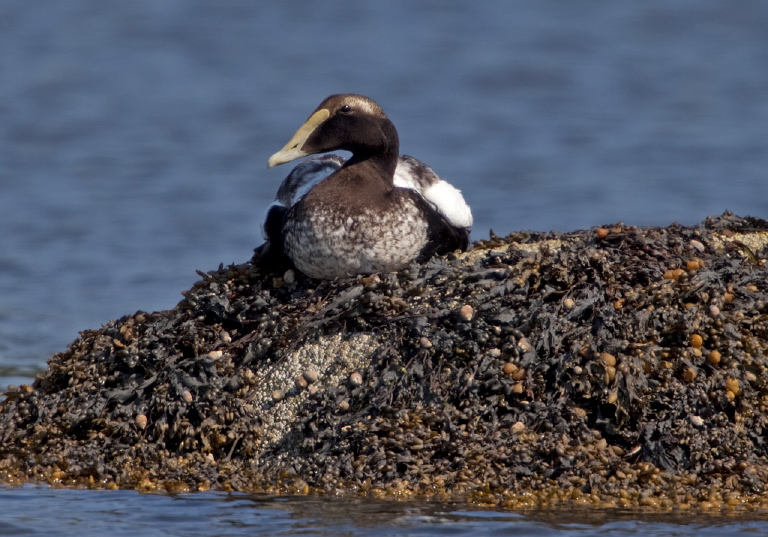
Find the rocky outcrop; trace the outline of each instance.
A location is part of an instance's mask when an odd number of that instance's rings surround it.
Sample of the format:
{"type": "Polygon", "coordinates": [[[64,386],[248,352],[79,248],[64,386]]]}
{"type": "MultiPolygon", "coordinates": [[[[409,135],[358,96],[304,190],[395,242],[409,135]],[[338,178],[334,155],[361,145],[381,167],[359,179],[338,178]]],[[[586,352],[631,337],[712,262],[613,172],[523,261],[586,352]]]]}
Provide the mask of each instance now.
{"type": "Polygon", "coordinates": [[[415,265],[401,272],[320,283],[290,271],[277,277],[262,275],[254,264],[229,266],[204,274],[173,310],[153,313],[138,312],[81,334],[65,351],[56,355],[32,386],[11,387],[0,407],[0,477],[7,482],[43,481],[65,485],[174,491],[210,489],[304,493],[317,492],[471,500],[508,509],[567,501],[604,505],[675,507],[766,506],[768,412],[768,221],[725,214],[695,227],[638,228],[621,225],[570,233],[518,233],[477,243],[472,252],[415,265]]]}

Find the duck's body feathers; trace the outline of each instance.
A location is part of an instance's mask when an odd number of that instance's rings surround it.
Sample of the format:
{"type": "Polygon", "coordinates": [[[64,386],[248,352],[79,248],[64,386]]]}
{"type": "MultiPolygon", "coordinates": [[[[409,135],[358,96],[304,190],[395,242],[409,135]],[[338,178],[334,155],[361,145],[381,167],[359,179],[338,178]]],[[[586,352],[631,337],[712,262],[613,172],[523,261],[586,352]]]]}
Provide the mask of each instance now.
{"type": "Polygon", "coordinates": [[[267,211],[263,228],[266,243],[256,251],[261,264],[278,270],[292,265],[311,277],[325,279],[398,270],[415,261],[421,262],[434,255],[468,248],[471,213],[459,191],[438,177],[429,166],[411,157],[398,155],[398,133],[375,102],[361,96],[340,95],[327,98],[281,151],[270,157],[270,167],[309,154],[340,149],[352,152],[352,157],[346,161],[337,155],[312,158],[296,166],[280,186],[276,199],[267,211]]]}
{"type": "MultiPolygon", "coordinates": [[[[423,198],[454,227],[463,228],[471,228],[473,221],[471,211],[460,191],[438,176],[431,167],[416,158],[406,155],[399,155],[393,181],[396,187],[414,190],[423,198]]],[[[347,160],[337,154],[329,154],[310,158],[299,164],[292,170],[279,187],[275,201],[267,209],[262,232],[264,239],[268,239],[266,227],[270,212],[275,208],[290,208],[320,182],[342,167],[347,160]]]]}

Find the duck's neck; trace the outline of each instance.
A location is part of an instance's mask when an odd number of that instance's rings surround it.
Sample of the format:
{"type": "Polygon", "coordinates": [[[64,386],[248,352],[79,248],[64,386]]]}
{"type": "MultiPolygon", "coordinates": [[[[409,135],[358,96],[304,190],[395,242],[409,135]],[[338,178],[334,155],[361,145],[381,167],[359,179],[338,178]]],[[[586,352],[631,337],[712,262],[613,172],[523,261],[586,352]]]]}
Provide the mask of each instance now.
{"type": "Polygon", "coordinates": [[[388,184],[392,185],[399,154],[399,138],[396,130],[394,126],[390,121],[386,121],[381,126],[382,142],[373,147],[365,146],[356,147],[352,151],[352,157],[345,163],[345,167],[352,167],[360,165],[375,169],[378,175],[387,180],[388,184]]]}

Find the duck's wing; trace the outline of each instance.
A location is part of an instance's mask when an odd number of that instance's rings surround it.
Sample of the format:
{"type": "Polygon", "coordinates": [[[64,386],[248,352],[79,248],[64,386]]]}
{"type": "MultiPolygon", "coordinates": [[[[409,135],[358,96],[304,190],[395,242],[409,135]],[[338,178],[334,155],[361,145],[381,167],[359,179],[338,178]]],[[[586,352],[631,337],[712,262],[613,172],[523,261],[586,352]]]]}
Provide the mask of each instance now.
{"type": "MultiPolygon", "coordinates": [[[[407,188],[415,191],[419,194],[453,226],[463,228],[470,228],[472,224],[472,214],[460,191],[441,178],[425,163],[408,155],[400,155],[394,177],[395,187],[407,188]]],[[[333,154],[328,154],[308,159],[295,166],[279,187],[275,201],[267,209],[262,229],[264,238],[269,239],[265,226],[271,211],[281,212],[291,207],[321,181],[342,167],[346,161],[343,157],[333,154]]]]}
{"type": "Polygon", "coordinates": [[[328,154],[307,159],[296,166],[283,181],[278,190],[275,203],[279,203],[286,207],[290,207],[294,204],[317,184],[343,166],[345,159],[338,155],[328,154]]]}
{"type": "Polygon", "coordinates": [[[262,268],[264,272],[273,273],[279,273],[294,267],[293,264],[285,253],[282,229],[289,208],[277,203],[273,203],[267,210],[264,221],[262,224],[262,233],[266,241],[255,249],[251,262],[262,268]]]}
{"type": "MultiPolygon", "coordinates": [[[[262,228],[263,239],[269,240],[270,236],[267,229],[271,214],[285,212],[322,180],[326,178],[343,166],[345,159],[338,155],[330,154],[311,158],[295,166],[279,187],[275,200],[266,210],[262,228]]],[[[271,219],[275,220],[274,214],[271,219]]]]}
{"type": "Polygon", "coordinates": [[[471,210],[459,190],[441,178],[426,164],[412,157],[405,155],[400,155],[394,177],[394,183],[396,187],[406,188],[416,191],[423,198],[454,227],[461,228],[470,228],[473,222],[471,210]]]}

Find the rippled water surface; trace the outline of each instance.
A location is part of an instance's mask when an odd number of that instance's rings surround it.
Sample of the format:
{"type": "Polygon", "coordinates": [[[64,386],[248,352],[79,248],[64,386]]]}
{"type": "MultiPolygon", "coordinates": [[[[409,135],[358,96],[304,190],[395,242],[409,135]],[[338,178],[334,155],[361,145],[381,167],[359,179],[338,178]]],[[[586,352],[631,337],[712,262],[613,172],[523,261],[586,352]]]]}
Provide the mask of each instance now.
{"type": "MultiPolygon", "coordinates": [[[[523,229],[566,230],[622,221],[638,225],[694,224],[727,208],[741,215],[768,216],[768,4],[762,1],[592,2],[521,1],[260,2],[49,0],[4,0],[0,10],[0,385],[25,383],[82,330],[135,311],[172,308],[197,277],[194,271],[247,260],[259,240],[259,221],[287,169],[266,170],[265,163],[328,93],[359,92],[377,99],[399,128],[402,151],[424,160],[463,191],[475,214],[474,237],[523,229]]],[[[60,510],[69,502],[113,513],[128,528],[134,511],[118,508],[127,497],[140,510],[159,510],[171,532],[181,534],[188,520],[172,518],[180,504],[256,518],[253,502],[208,496],[175,498],[10,491],[0,498],[60,510]]],[[[500,521],[492,516],[452,515],[489,530],[500,521]]],[[[413,532],[430,527],[414,514],[413,532]]],[[[277,506],[269,511],[278,522],[288,515],[277,506]]]]}
{"type": "Polygon", "coordinates": [[[575,510],[565,513],[547,511],[519,514],[472,510],[453,505],[292,497],[256,496],[240,494],[207,493],[187,494],[174,497],[140,494],[129,491],[113,491],[53,490],[26,487],[19,489],[0,489],[0,501],[3,507],[0,517],[0,535],[76,535],[80,537],[127,536],[229,536],[252,535],[288,536],[308,535],[341,537],[350,536],[500,536],[504,535],[574,537],[602,536],[611,537],[634,536],[710,536],[764,535],[766,523],[733,518],[669,515],[645,515],[643,521],[638,521],[636,513],[619,511],[575,510]]]}

